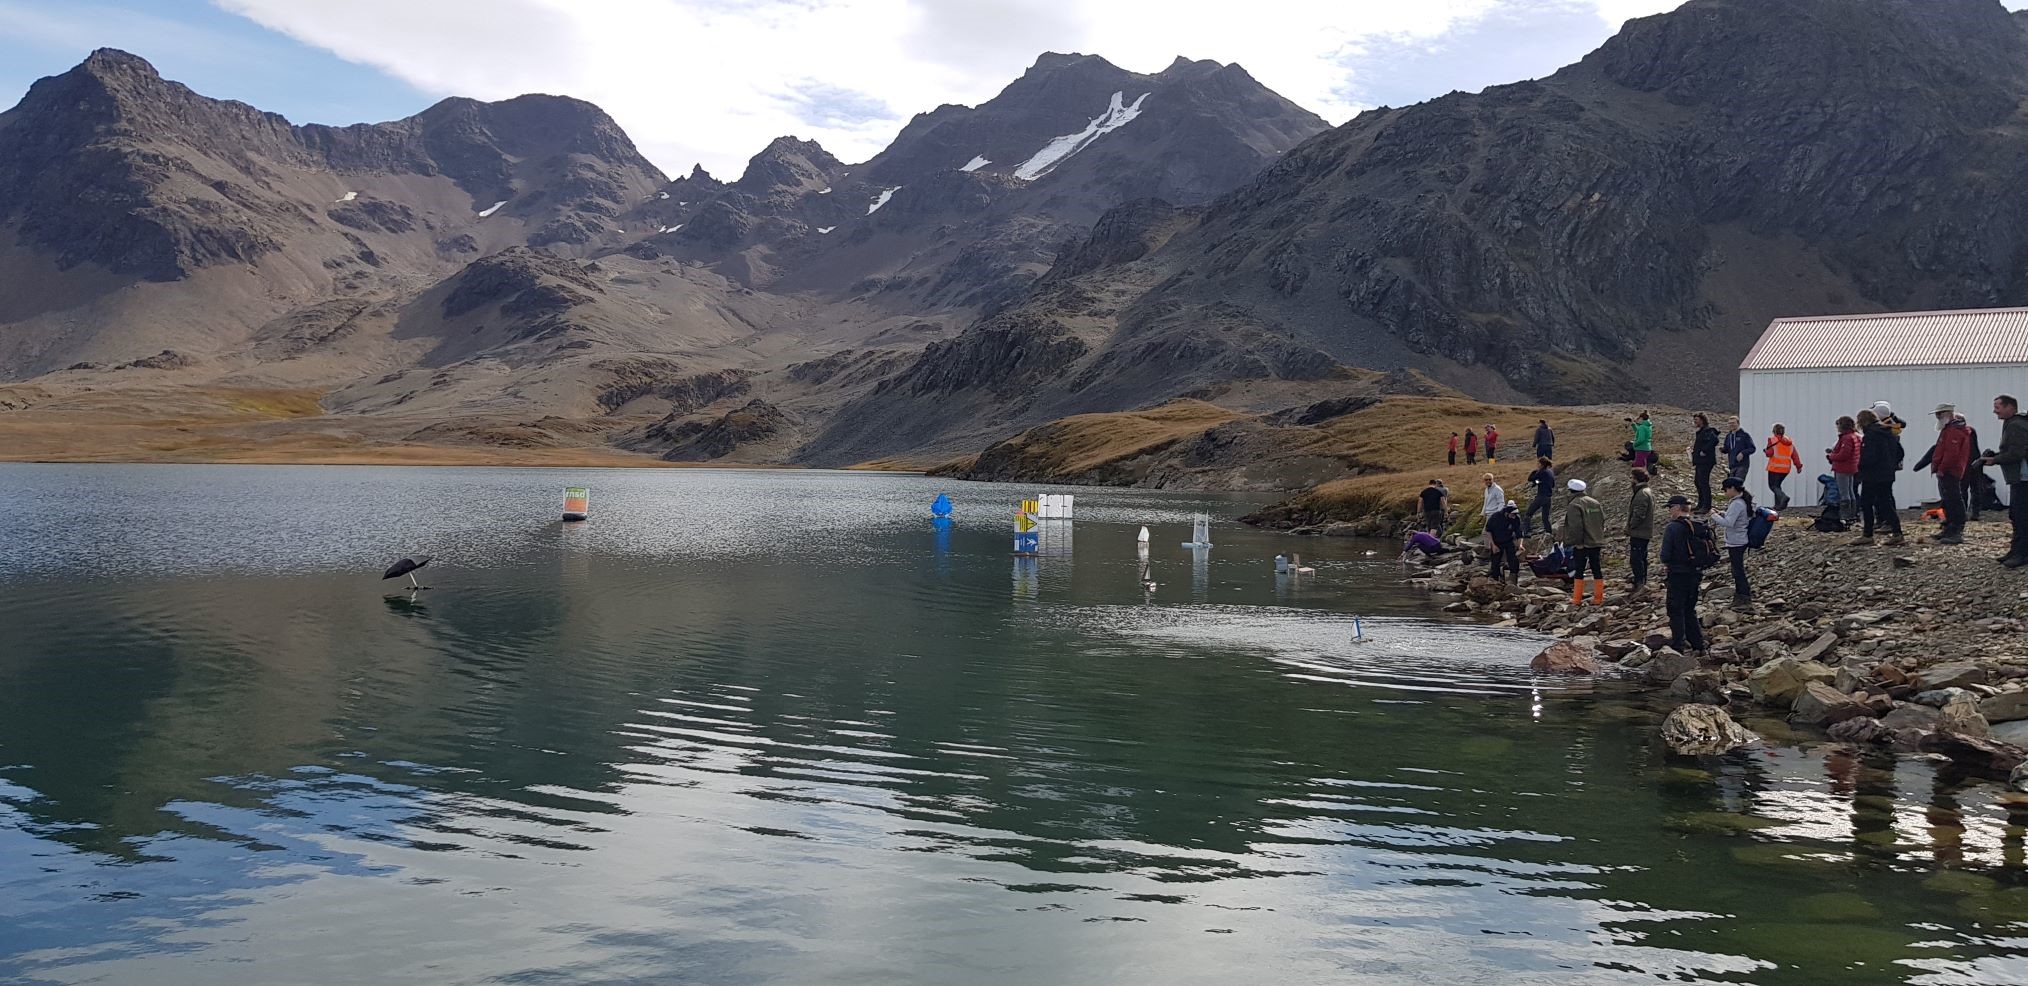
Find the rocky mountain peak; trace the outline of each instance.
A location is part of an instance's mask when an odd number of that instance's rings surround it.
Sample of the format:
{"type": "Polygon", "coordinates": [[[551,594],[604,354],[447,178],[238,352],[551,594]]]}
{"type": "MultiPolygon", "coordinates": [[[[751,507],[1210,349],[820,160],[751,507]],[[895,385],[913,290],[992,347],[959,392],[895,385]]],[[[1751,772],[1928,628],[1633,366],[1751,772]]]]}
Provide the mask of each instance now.
{"type": "Polygon", "coordinates": [[[1622,31],[1567,73],[1594,72],[1627,89],[1660,93],[1682,105],[1743,102],[1793,95],[1801,88],[1834,98],[1872,91],[1886,79],[1892,95],[1941,95],[1933,104],[1935,111],[1989,116],[2012,102],[2009,82],[2023,75],[2028,49],[2014,16],[1994,0],[1693,0],[1671,12],[1629,21],[1622,31]]]}
{"type": "Polygon", "coordinates": [[[736,185],[743,191],[758,193],[783,190],[812,191],[827,187],[844,168],[843,164],[816,142],[788,136],[777,138],[752,158],[736,185]]]}

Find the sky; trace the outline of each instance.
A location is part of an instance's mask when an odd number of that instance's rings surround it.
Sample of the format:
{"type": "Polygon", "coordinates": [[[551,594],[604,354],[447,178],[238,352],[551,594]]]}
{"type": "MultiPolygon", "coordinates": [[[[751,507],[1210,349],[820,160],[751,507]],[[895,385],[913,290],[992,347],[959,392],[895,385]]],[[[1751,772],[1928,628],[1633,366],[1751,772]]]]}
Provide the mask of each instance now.
{"type": "Polygon", "coordinates": [[[699,163],[722,177],[736,176],[751,155],[782,134],[815,139],[845,161],[865,160],[886,144],[910,117],[944,103],[976,104],[990,98],[1046,51],[1095,53],[1131,71],[1157,72],[1177,56],[1239,63],[1263,83],[1336,124],[1376,105],[1403,105],[1451,92],[1546,75],[1598,46],[1628,18],[1671,10],[1681,0],[1029,0],[0,0],[0,105],[9,105],[37,78],[65,71],[97,46],[127,49],[205,95],[242,100],[301,123],[377,122],[411,115],[446,95],[499,99],[532,91],[590,99],[613,115],[647,156],[674,176],[699,163]]]}

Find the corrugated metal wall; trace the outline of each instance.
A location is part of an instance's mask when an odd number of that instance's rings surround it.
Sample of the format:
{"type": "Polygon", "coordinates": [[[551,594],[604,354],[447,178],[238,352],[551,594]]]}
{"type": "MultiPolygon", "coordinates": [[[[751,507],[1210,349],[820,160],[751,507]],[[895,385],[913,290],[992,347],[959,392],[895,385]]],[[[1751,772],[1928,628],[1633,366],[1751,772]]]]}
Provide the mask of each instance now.
{"type": "MultiPolygon", "coordinates": [[[[1836,441],[1835,419],[1854,414],[1877,400],[1886,400],[1909,425],[1902,435],[1906,456],[1905,470],[1896,479],[1896,500],[1904,508],[1938,496],[1932,474],[1907,472],[1935,440],[1934,407],[1941,403],[1954,403],[1978,432],[1983,448],[1997,448],[2001,424],[1991,411],[1991,398],[2006,392],[2028,403],[2028,368],[2019,365],[1889,369],[1848,369],[1785,371],[1741,371],[1741,417],[1744,426],[1763,446],[1774,422],[1784,423],[1802,461],[1802,473],[1787,484],[1794,505],[1816,505],[1819,476],[1830,472],[1824,452],[1836,441]]],[[[1766,483],[1764,455],[1755,455],[1750,486],[1755,497],[1765,503],[1771,495],[1766,483]]],[[[2000,478],[1997,466],[1987,470],[1997,483],[2000,478]]],[[[1723,431],[1723,420],[1713,421],[1723,431]]]]}

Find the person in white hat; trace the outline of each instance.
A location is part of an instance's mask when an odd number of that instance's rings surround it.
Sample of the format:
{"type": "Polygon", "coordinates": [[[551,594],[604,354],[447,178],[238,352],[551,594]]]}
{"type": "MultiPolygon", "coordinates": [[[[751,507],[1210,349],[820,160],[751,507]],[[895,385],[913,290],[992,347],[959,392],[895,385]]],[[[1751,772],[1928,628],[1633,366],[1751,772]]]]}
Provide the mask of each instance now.
{"type": "Polygon", "coordinates": [[[1583,605],[1586,586],[1585,574],[1589,569],[1592,579],[1592,601],[1594,605],[1603,605],[1605,584],[1603,576],[1602,553],[1605,543],[1605,518],[1602,505],[1587,492],[1588,486],[1582,479],[1571,479],[1567,485],[1573,496],[1566,509],[1564,541],[1574,555],[1572,605],[1583,605]]]}

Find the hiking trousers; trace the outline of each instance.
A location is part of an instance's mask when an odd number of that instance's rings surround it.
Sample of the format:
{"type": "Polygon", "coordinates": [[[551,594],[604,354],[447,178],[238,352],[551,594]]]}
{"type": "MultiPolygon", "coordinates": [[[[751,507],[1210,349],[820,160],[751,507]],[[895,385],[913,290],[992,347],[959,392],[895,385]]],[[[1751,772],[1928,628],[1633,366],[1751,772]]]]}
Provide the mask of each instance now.
{"type": "Polygon", "coordinates": [[[1965,484],[1962,477],[1939,476],[1937,480],[1943,515],[1942,536],[1960,535],[1965,525],[1967,503],[1965,484]]]}
{"type": "Polygon", "coordinates": [[[1701,589],[1702,571],[1667,571],[1667,608],[1671,630],[1671,645],[1680,651],[1701,651],[1705,649],[1705,642],[1696,610],[1701,589]]]}
{"type": "Polygon", "coordinates": [[[1424,510],[1424,527],[1433,533],[1441,534],[1445,527],[1445,511],[1440,510],[1424,510]]]}
{"type": "Polygon", "coordinates": [[[1648,579],[1649,567],[1650,539],[1641,539],[1629,538],[1629,562],[1634,586],[1641,587],[1645,585],[1648,579]]]}
{"type": "Polygon", "coordinates": [[[1741,546],[1727,546],[1735,592],[1734,596],[1735,602],[1750,601],[1753,596],[1746,569],[1745,558],[1749,548],[1743,545],[1741,546]]]}
{"type": "Polygon", "coordinates": [[[1789,474],[1770,471],[1767,475],[1774,502],[1774,509],[1778,512],[1785,512],[1788,508],[1790,500],[1784,489],[1784,485],[1789,474]]]}
{"type": "Polygon", "coordinates": [[[1697,464],[1695,468],[1695,487],[1697,495],[1695,510],[1700,514],[1708,514],[1713,508],[1713,493],[1711,483],[1711,476],[1716,464],[1697,464]]]}
{"type": "Polygon", "coordinates": [[[1838,509],[1840,518],[1848,525],[1857,520],[1859,515],[1859,506],[1858,483],[1856,474],[1835,473],[1834,478],[1839,500],[1838,509]]]}
{"type": "Polygon", "coordinates": [[[1881,481],[1867,481],[1862,484],[1860,494],[1863,524],[1863,536],[1870,537],[1874,535],[1876,524],[1896,537],[1902,534],[1900,519],[1894,501],[1893,489],[1894,483],[1892,479],[1881,481]]]}
{"type": "Polygon", "coordinates": [[[1531,503],[1527,512],[1523,517],[1524,535],[1527,537],[1530,520],[1539,513],[1542,519],[1542,532],[1546,535],[1552,535],[1554,530],[1551,512],[1554,497],[1551,493],[1537,496],[1531,503]]]}
{"type": "Polygon", "coordinates": [[[1517,579],[1520,572],[1520,563],[1518,542],[1494,542],[1490,575],[1496,580],[1500,580],[1503,567],[1517,579]]]}
{"type": "Polygon", "coordinates": [[[1580,547],[1571,549],[1574,556],[1574,566],[1572,573],[1574,578],[1583,579],[1587,570],[1591,571],[1591,576],[1603,581],[1602,555],[1603,547],[1580,547]]]}

